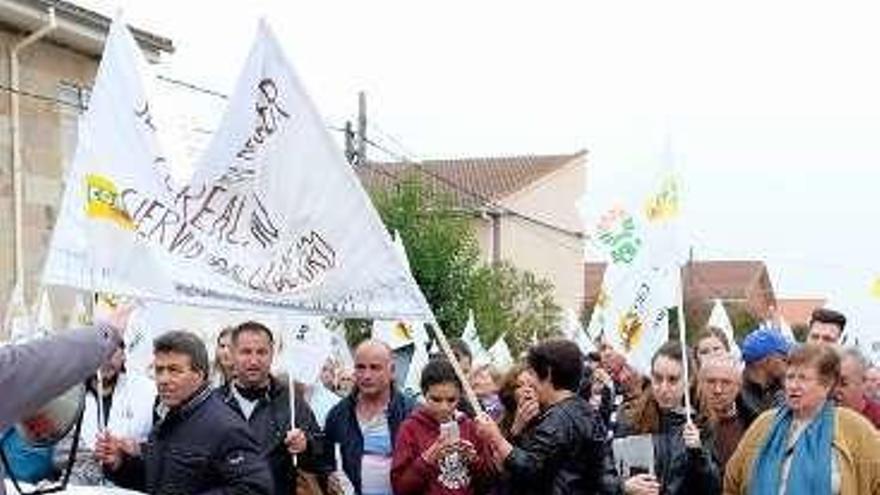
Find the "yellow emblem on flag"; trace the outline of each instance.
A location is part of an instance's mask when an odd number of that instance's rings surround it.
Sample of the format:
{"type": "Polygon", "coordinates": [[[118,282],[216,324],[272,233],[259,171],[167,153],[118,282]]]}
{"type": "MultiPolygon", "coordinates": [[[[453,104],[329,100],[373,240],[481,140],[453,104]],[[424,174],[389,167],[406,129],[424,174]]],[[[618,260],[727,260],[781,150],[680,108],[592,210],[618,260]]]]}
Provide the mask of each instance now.
{"type": "Polygon", "coordinates": [[[645,204],[645,214],[650,222],[668,220],[677,216],[679,211],[679,189],[678,184],[674,177],[669,177],[665,179],[659,192],[647,200],[645,204]]]}
{"type": "Polygon", "coordinates": [[[607,307],[609,301],[609,297],[603,286],[599,291],[596,301],[596,307],[603,308],[607,307]]]}
{"type": "Polygon", "coordinates": [[[403,341],[413,341],[412,331],[409,325],[404,322],[399,321],[394,324],[393,330],[393,335],[394,337],[403,341]]]}
{"type": "Polygon", "coordinates": [[[89,173],[86,177],[86,213],[90,218],[110,220],[126,230],[134,230],[134,223],[122,206],[119,194],[116,185],[108,178],[104,176],[89,173]]]}
{"type": "Polygon", "coordinates": [[[880,275],[873,280],[873,281],[871,285],[871,289],[870,291],[872,296],[876,298],[880,299],[880,275]]]}
{"type": "Polygon", "coordinates": [[[621,316],[618,326],[618,331],[625,349],[627,353],[637,346],[644,330],[644,325],[636,311],[629,311],[621,316]]]}

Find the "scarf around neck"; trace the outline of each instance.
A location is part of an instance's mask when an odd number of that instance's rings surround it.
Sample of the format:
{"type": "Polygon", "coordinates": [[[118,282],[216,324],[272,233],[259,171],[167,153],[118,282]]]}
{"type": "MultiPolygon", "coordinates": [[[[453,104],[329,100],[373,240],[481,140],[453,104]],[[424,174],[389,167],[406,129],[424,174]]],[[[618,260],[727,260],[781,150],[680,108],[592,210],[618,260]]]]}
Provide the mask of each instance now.
{"type": "MultiPolygon", "coordinates": [[[[791,458],[785,495],[796,495],[808,493],[831,493],[832,443],[834,424],[834,407],[827,400],[816,416],[804,430],[791,448],[791,458]]],[[[753,464],[748,494],[757,495],[778,495],[781,482],[782,468],[788,448],[788,440],[794,419],[792,410],[785,406],[778,410],[768,432],[766,439],[753,464]]]]}

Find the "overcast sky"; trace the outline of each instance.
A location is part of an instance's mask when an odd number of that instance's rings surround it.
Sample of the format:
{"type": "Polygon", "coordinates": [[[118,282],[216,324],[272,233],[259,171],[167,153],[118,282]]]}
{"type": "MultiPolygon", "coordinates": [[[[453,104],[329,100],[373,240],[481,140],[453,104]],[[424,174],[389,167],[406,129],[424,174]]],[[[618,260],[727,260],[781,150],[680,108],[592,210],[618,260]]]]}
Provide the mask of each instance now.
{"type": "MultiPolygon", "coordinates": [[[[880,300],[869,298],[868,284],[880,274],[878,222],[880,175],[880,71],[876,70],[880,36],[871,2],[822,1],[656,2],[600,1],[544,2],[478,1],[263,1],[77,0],[108,15],[121,5],[131,23],[171,38],[178,50],[162,66],[161,72],[229,94],[251,42],[260,16],[266,16],[329,125],[338,126],[356,114],[356,92],[366,90],[374,139],[413,158],[558,153],[589,149],[589,183],[624,179],[660,153],[656,143],[670,134],[687,188],[687,240],[698,258],[765,259],[779,297],[828,296],[831,306],[845,309],[860,332],[880,333],[880,300]]],[[[209,129],[220,104],[212,97],[201,97],[192,123],[209,129]]],[[[375,158],[390,158],[372,150],[375,158]]]]}

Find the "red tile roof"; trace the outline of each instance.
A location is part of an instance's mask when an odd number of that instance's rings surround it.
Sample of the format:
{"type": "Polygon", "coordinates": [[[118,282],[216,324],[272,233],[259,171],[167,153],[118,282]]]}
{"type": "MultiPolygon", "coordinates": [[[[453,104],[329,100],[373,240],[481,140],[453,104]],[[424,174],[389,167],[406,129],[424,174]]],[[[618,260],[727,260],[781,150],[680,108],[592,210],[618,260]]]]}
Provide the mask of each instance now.
{"type": "MultiPolygon", "coordinates": [[[[762,279],[767,272],[763,261],[754,261],[723,260],[725,261],[698,261],[684,266],[682,270],[683,279],[687,284],[685,292],[687,299],[704,299],[709,300],[717,298],[724,300],[746,300],[750,294],[757,292],[769,292],[772,299],[772,285],[766,280],[768,287],[761,287],[762,279]]],[[[596,298],[606,266],[604,262],[587,262],[585,266],[585,298],[587,305],[592,305],[596,298]]]]}
{"type": "Polygon", "coordinates": [[[449,194],[456,206],[474,208],[500,200],[523,189],[530,184],[576,160],[585,156],[586,151],[580,151],[573,154],[563,155],[530,155],[518,156],[427,160],[416,163],[408,162],[371,162],[355,170],[366,188],[386,188],[407,177],[417,174],[430,191],[449,194]]]}
{"type": "Polygon", "coordinates": [[[816,308],[822,307],[826,304],[826,299],[816,298],[788,298],[784,299],[777,299],[776,304],[776,311],[783,316],[789,325],[808,325],[812,312],[816,308]]]}
{"type": "Polygon", "coordinates": [[[724,261],[702,261],[685,265],[682,275],[689,288],[689,298],[710,299],[719,298],[723,300],[738,299],[746,299],[751,291],[758,289],[761,277],[766,274],[766,267],[763,261],[742,261],[726,260],[724,261]]]}

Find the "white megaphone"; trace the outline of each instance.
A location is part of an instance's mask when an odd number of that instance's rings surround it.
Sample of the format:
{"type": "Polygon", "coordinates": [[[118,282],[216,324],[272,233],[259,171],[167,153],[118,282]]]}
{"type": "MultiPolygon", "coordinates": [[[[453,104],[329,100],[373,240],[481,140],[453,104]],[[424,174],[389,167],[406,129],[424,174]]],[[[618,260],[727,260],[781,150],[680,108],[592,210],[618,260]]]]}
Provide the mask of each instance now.
{"type": "Polygon", "coordinates": [[[34,446],[47,446],[55,444],[66,436],[77,423],[83,411],[85,403],[85,388],[83,384],[78,384],[42,406],[36,411],[26,417],[16,425],[17,432],[23,440],[34,446]]]}

